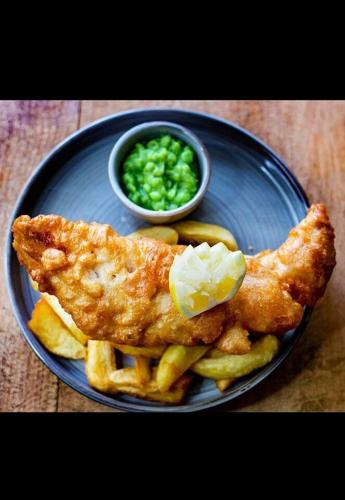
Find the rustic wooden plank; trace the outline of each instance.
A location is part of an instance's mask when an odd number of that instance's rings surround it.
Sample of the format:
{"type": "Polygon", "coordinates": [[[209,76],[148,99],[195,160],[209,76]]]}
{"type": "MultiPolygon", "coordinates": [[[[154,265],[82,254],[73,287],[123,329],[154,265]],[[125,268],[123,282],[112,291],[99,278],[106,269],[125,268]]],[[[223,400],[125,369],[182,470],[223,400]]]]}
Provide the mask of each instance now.
{"type": "MultiPolygon", "coordinates": [[[[47,152],[66,136],[71,133],[78,127],[79,117],[79,101],[0,101],[0,219],[1,249],[4,244],[4,235],[13,206],[23,185],[37,164],[47,152]]],[[[3,274],[0,275],[0,411],[55,411],[57,406],[58,381],[37,358],[25,342],[12,314],[4,284],[3,274]]]]}

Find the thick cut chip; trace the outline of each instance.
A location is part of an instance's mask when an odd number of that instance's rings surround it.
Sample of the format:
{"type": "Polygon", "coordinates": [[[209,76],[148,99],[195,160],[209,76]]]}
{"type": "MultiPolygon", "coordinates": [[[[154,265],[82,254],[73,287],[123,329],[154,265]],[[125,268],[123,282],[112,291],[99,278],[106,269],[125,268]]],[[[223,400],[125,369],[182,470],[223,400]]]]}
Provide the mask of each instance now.
{"type": "Polygon", "coordinates": [[[165,391],[169,389],[173,384],[188,368],[205,354],[209,350],[210,346],[204,346],[188,347],[180,345],[171,345],[165,351],[159,363],[157,371],[157,383],[160,390],[165,391]]]}
{"type": "Polygon", "coordinates": [[[271,361],[277,353],[279,348],[279,342],[276,336],[271,335],[267,335],[253,344],[253,346],[249,353],[241,355],[224,355],[220,357],[212,358],[204,358],[195,363],[191,368],[194,372],[204,377],[219,380],[226,378],[237,378],[248,374],[254,370],[263,367],[271,361]]]}
{"type": "Polygon", "coordinates": [[[174,245],[177,244],[178,239],[178,235],[177,231],[170,227],[166,226],[151,226],[153,227],[142,228],[128,235],[129,238],[138,239],[145,237],[154,239],[162,241],[168,244],[174,245]]]}
{"type": "Polygon", "coordinates": [[[48,303],[63,322],[66,325],[70,332],[81,344],[86,345],[88,341],[88,337],[78,328],[73,319],[71,315],[64,310],[56,297],[47,293],[42,293],[42,298],[48,303]]]}
{"type": "Polygon", "coordinates": [[[130,395],[145,399],[167,403],[172,403],[176,404],[181,403],[186,394],[189,385],[192,379],[190,375],[184,374],[173,386],[169,391],[163,392],[159,390],[156,380],[156,375],[155,370],[152,380],[145,386],[141,386],[138,382],[135,368],[124,368],[119,370],[115,370],[110,377],[112,381],[119,391],[130,395]]]}
{"type": "Polygon", "coordinates": [[[111,373],[116,369],[116,362],[114,349],[111,343],[107,341],[89,340],[87,346],[87,352],[85,366],[85,370],[88,381],[90,385],[100,391],[112,393],[116,393],[117,389],[110,378],[111,373]]]}
{"type": "Polygon", "coordinates": [[[36,303],[33,311],[31,320],[27,323],[29,327],[47,349],[54,354],[70,359],[81,359],[85,357],[85,347],[73,337],[60,318],[45,300],[41,299],[36,303]]]}
{"type": "Polygon", "coordinates": [[[198,244],[206,242],[212,246],[220,242],[224,243],[232,252],[238,249],[237,243],[234,237],[230,231],[220,226],[196,221],[189,220],[176,223],[172,227],[178,232],[179,238],[181,241],[193,244],[197,243],[198,244]]]}
{"type": "MultiPolygon", "coordinates": [[[[65,325],[70,331],[70,332],[81,344],[86,345],[89,338],[78,328],[73,319],[71,315],[66,312],[62,307],[58,299],[54,296],[45,292],[40,294],[51,307],[60,318],[65,325]]],[[[35,291],[39,291],[38,283],[36,282],[29,276],[30,281],[31,285],[35,291]]]]}

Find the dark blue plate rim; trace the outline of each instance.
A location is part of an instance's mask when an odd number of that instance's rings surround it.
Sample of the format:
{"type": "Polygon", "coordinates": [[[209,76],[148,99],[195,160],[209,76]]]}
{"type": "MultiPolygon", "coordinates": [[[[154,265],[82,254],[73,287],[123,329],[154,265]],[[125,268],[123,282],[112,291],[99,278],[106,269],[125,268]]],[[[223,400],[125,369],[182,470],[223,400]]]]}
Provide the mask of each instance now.
{"type": "Polygon", "coordinates": [[[13,222],[21,213],[21,208],[24,203],[33,183],[37,179],[53,157],[77,138],[82,137],[99,126],[117,119],[131,115],[157,113],[176,112],[180,114],[193,115],[197,118],[205,118],[227,126],[247,137],[257,147],[273,160],[274,164],[279,168],[288,179],[294,190],[307,209],[310,205],[306,194],[298,180],[283,161],[271,148],[249,131],[228,120],[217,117],[212,114],[185,109],[153,107],[133,109],[101,118],[76,131],[55,146],[41,161],[33,172],[19,195],[8,224],[5,242],[4,260],[5,280],[10,301],[14,315],[26,341],[34,352],[50,371],[70,387],[85,396],[97,402],[113,408],[142,412],[150,411],[155,412],[191,412],[203,410],[220,405],[238,397],[254,387],[271,374],[288,356],[302,335],[309,320],[313,309],[306,307],[301,323],[294,332],[288,346],[284,346],[284,350],[268,365],[256,373],[247,384],[231,393],[197,403],[172,406],[165,405],[155,406],[149,404],[142,406],[129,402],[123,402],[109,397],[88,387],[84,387],[77,379],[64,371],[54,358],[32,334],[23,318],[16,299],[15,291],[11,277],[11,267],[15,254],[12,248],[12,234],[11,229],[13,222]]]}

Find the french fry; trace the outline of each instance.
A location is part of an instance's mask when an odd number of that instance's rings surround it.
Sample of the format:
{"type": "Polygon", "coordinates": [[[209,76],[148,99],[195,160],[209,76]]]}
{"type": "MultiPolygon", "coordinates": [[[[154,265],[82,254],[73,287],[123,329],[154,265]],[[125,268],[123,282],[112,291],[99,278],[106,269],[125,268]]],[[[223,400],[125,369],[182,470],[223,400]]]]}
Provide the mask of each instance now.
{"type": "Polygon", "coordinates": [[[78,328],[73,319],[72,316],[63,309],[57,297],[44,292],[41,294],[43,299],[46,301],[60,318],[65,325],[69,330],[70,332],[81,344],[86,345],[88,341],[88,337],[78,328]]]}
{"type": "Polygon", "coordinates": [[[172,226],[177,232],[181,241],[192,244],[194,243],[199,244],[205,242],[209,243],[211,246],[219,242],[224,243],[232,252],[238,249],[237,243],[234,237],[230,231],[220,226],[196,221],[188,220],[189,221],[184,221],[173,224],[172,226]]]}
{"type": "Polygon", "coordinates": [[[139,384],[144,386],[145,385],[149,382],[151,378],[151,374],[150,359],[142,356],[139,356],[135,358],[135,367],[137,379],[139,384]]]}
{"type": "Polygon", "coordinates": [[[129,238],[135,239],[139,239],[145,237],[159,240],[169,244],[173,245],[177,244],[178,239],[178,235],[177,231],[170,227],[166,226],[151,226],[153,227],[142,228],[128,235],[129,238]]]}
{"type": "Polygon", "coordinates": [[[70,332],[60,318],[46,301],[41,298],[36,304],[32,313],[32,317],[28,324],[29,327],[47,349],[54,354],[70,359],[81,359],[85,357],[86,351],[84,346],[72,336],[70,332]]]}
{"type": "MultiPolygon", "coordinates": [[[[72,316],[63,309],[59,301],[56,297],[45,292],[44,291],[41,295],[51,307],[60,318],[65,325],[70,331],[70,332],[81,344],[86,345],[89,338],[78,328],[73,319],[72,316]]],[[[35,291],[39,291],[38,283],[32,279],[30,275],[29,276],[31,285],[35,291]]]]}
{"type": "Polygon", "coordinates": [[[216,380],[215,382],[218,389],[222,392],[226,390],[232,383],[235,380],[231,378],[227,378],[229,379],[224,379],[216,380]]]}
{"type": "Polygon", "coordinates": [[[216,344],[217,348],[227,354],[245,354],[249,352],[251,348],[251,342],[249,338],[249,332],[246,330],[236,325],[234,325],[223,333],[217,341],[216,344]]]}
{"type": "Polygon", "coordinates": [[[192,371],[204,377],[219,380],[226,378],[237,378],[248,374],[255,369],[262,367],[269,363],[277,353],[279,348],[279,342],[276,336],[268,335],[254,343],[250,352],[242,355],[224,355],[220,357],[206,358],[201,359],[191,366],[192,371]]]}
{"type": "Polygon", "coordinates": [[[154,376],[145,387],[139,385],[136,374],[135,368],[125,368],[116,370],[109,376],[119,391],[139,398],[162,402],[165,403],[170,403],[177,404],[181,402],[185,396],[188,387],[192,379],[191,375],[183,375],[173,386],[169,391],[161,392],[158,387],[155,377],[155,369],[154,372],[154,376]]]}
{"type": "Polygon", "coordinates": [[[133,346],[122,344],[113,344],[113,346],[124,354],[136,357],[139,356],[145,357],[151,359],[160,359],[162,355],[166,348],[166,346],[146,347],[141,347],[133,346]]]}
{"type": "Polygon", "coordinates": [[[209,348],[209,346],[204,346],[188,347],[180,345],[170,345],[166,350],[160,360],[157,371],[157,382],[158,386],[161,391],[167,391],[172,385],[188,368],[205,354],[209,348]]]}
{"type": "Polygon", "coordinates": [[[223,351],[222,351],[217,348],[212,348],[207,354],[207,358],[216,359],[221,358],[227,355],[228,354],[223,351]]]}
{"type": "Polygon", "coordinates": [[[117,389],[109,376],[116,370],[116,362],[114,349],[111,343],[107,341],[92,340],[88,340],[87,347],[87,353],[85,361],[85,371],[89,384],[96,389],[105,392],[116,393],[117,389]]]}

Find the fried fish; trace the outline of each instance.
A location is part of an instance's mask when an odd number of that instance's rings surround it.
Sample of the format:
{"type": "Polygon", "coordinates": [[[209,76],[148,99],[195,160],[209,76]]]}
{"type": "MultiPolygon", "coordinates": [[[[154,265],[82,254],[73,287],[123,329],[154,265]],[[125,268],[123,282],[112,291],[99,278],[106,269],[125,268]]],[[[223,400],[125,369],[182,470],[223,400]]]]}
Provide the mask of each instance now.
{"type": "Polygon", "coordinates": [[[189,319],[179,313],[170,296],[168,282],[170,269],[175,255],[182,252],[185,247],[181,245],[169,245],[159,241],[147,238],[137,240],[121,236],[108,225],[78,221],[72,222],[56,215],[40,215],[34,218],[24,215],[17,218],[13,225],[14,246],[20,262],[38,284],[39,290],[56,296],[65,310],[71,314],[78,327],[90,338],[108,340],[118,344],[149,346],[170,344],[193,345],[218,342],[219,348],[232,353],[234,342],[229,341],[232,329],[253,332],[260,334],[275,333],[279,334],[297,326],[302,319],[304,305],[314,305],[323,295],[335,264],[334,232],[329,220],[326,207],[322,203],[311,206],[305,219],[290,232],[288,238],[278,250],[267,250],[247,259],[247,273],[240,289],[233,299],[193,318],[189,319]]]}

